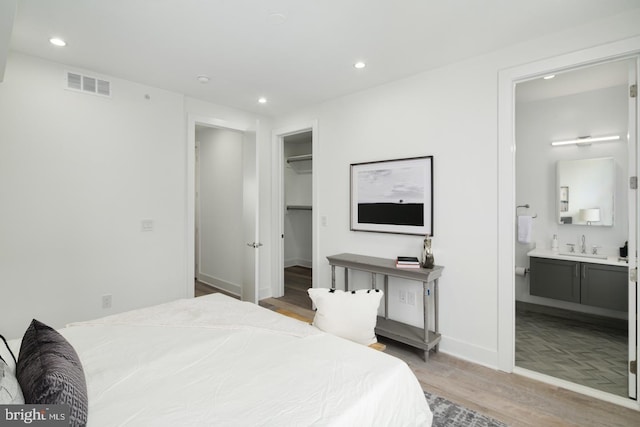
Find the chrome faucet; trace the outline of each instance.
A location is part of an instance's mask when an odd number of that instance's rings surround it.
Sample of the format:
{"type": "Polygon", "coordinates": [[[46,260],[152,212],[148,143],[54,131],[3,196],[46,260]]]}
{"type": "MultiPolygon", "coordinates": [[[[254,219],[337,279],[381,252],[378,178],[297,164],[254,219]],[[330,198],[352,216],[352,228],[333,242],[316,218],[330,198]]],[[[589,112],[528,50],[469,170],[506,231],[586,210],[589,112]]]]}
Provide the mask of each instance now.
{"type": "Polygon", "coordinates": [[[582,235],[581,240],[581,253],[586,254],[586,248],[585,239],[585,235],[582,235]]]}

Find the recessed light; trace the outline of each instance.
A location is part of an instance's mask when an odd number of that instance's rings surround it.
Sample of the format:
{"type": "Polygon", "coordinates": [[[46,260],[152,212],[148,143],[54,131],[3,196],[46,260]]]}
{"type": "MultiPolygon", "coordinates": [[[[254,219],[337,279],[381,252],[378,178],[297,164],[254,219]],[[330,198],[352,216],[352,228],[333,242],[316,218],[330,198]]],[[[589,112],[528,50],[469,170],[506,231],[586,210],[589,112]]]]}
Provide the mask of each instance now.
{"type": "Polygon", "coordinates": [[[287,18],[285,14],[279,13],[273,13],[268,16],[268,22],[273,25],[278,25],[283,24],[286,20],[287,18]]]}
{"type": "Polygon", "coordinates": [[[366,67],[366,64],[363,62],[361,61],[354,63],[354,67],[357,69],[362,69],[366,67]]]}
{"type": "Polygon", "coordinates": [[[267,103],[267,99],[264,97],[260,97],[258,100],[259,103],[263,104],[267,103]]]}
{"type": "Polygon", "coordinates": [[[552,74],[553,75],[548,75],[543,77],[543,79],[548,80],[552,79],[556,76],[552,74]]]}
{"type": "Polygon", "coordinates": [[[66,46],[66,42],[63,40],[59,38],[57,38],[53,37],[55,38],[50,38],[49,41],[52,44],[59,47],[63,47],[66,46]]]}
{"type": "Polygon", "coordinates": [[[200,83],[205,84],[209,82],[211,78],[205,75],[198,75],[196,78],[200,83]]]}

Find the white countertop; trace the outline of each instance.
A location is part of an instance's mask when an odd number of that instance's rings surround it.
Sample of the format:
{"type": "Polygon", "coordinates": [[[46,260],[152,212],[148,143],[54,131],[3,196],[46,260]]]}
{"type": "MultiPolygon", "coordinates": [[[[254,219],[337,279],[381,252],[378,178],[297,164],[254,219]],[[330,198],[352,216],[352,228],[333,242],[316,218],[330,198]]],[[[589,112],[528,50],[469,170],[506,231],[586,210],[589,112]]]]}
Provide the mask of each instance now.
{"type": "Polygon", "coordinates": [[[587,262],[595,264],[601,264],[617,266],[628,267],[628,262],[619,260],[619,257],[615,256],[596,255],[564,252],[564,251],[555,252],[550,249],[541,249],[535,248],[526,254],[530,257],[534,257],[555,259],[571,261],[587,262]]]}

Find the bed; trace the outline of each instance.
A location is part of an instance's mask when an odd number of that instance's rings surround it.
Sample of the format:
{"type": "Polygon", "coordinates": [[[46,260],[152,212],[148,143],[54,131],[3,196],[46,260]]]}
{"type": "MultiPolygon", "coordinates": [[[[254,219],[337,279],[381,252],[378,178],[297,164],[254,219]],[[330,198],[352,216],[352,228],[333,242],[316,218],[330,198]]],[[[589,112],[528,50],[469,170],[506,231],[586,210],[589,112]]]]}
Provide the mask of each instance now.
{"type": "MultiPolygon", "coordinates": [[[[89,426],[332,426],[431,426],[432,415],[417,379],[404,362],[392,356],[323,332],[310,325],[249,303],[241,302],[221,294],[182,300],[70,325],[58,331],[75,349],[83,367],[87,385],[89,426]]],[[[9,342],[16,355],[20,345],[19,339],[9,342]]]]}

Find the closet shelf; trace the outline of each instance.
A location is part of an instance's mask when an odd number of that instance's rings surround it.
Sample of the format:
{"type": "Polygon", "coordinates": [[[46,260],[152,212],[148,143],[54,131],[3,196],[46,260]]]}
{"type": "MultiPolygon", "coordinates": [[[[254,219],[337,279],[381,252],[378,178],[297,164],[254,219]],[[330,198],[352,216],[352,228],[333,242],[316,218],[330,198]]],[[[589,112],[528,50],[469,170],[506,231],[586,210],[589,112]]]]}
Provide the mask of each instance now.
{"type": "Polygon", "coordinates": [[[303,155],[291,156],[287,158],[287,163],[298,162],[303,161],[312,160],[312,154],[307,154],[303,155]]]}
{"type": "Polygon", "coordinates": [[[312,173],[312,154],[306,154],[302,155],[291,156],[286,159],[287,162],[296,173],[312,173]]]}
{"type": "Polygon", "coordinates": [[[312,210],[312,206],[308,205],[287,205],[287,210],[299,210],[310,211],[312,210]]]}

